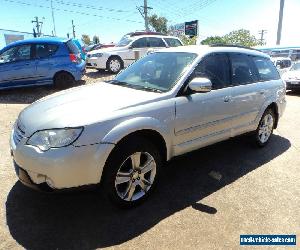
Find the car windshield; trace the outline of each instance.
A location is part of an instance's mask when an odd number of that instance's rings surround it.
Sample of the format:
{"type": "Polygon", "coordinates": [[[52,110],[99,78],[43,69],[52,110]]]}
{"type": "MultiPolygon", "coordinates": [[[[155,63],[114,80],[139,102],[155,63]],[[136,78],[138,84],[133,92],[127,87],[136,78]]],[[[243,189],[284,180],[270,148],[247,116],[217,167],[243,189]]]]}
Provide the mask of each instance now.
{"type": "Polygon", "coordinates": [[[133,64],[128,68],[115,77],[115,79],[111,81],[112,84],[116,84],[132,88],[156,92],[165,92],[171,89],[174,85],[180,76],[185,72],[187,68],[194,60],[197,56],[196,54],[184,52],[156,52],[158,53],[153,53],[139,60],[133,64]]]}
{"type": "Polygon", "coordinates": [[[290,71],[300,71],[300,61],[299,63],[295,63],[291,68],[290,71]]]}
{"type": "Polygon", "coordinates": [[[126,36],[122,37],[120,41],[117,43],[116,47],[123,47],[127,45],[132,41],[133,41],[129,36],[126,36]]]}

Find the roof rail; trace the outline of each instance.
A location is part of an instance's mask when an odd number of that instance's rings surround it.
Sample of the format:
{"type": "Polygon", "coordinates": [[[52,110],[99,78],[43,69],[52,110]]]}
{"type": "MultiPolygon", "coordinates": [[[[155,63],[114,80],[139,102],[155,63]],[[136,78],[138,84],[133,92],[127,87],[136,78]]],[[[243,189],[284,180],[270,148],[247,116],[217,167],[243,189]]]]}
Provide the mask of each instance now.
{"type": "Polygon", "coordinates": [[[260,50],[253,48],[241,45],[231,44],[225,44],[219,43],[221,44],[212,44],[208,46],[213,47],[233,47],[242,48],[246,49],[253,50],[261,52],[260,50]]]}

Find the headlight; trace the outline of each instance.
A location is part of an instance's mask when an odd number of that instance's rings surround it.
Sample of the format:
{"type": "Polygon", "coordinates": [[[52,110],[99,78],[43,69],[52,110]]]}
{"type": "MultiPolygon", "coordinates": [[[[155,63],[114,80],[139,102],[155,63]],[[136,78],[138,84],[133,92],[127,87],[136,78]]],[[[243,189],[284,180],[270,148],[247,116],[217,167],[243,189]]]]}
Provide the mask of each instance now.
{"type": "Polygon", "coordinates": [[[103,53],[96,53],[91,56],[93,57],[102,57],[103,55],[103,53]]]}
{"type": "Polygon", "coordinates": [[[51,148],[57,148],[67,146],[73,143],[81,134],[83,130],[82,126],[81,128],[72,128],[56,129],[44,130],[35,132],[32,136],[28,139],[26,144],[38,147],[41,151],[46,151],[51,148]]]}

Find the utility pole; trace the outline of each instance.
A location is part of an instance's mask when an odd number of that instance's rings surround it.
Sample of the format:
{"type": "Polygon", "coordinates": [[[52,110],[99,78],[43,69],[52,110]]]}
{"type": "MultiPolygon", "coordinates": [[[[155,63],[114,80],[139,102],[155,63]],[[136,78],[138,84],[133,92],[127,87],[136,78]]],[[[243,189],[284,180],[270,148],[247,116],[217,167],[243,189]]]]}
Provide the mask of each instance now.
{"type": "Polygon", "coordinates": [[[263,29],[259,32],[260,38],[260,45],[263,45],[264,43],[264,36],[267,32],[268,31],[263,29]]]}
{"type": "Polygon", "coordinates": [[[35,15],[35,20],[32,20],[32,23],[36,23],[37,36],[40,37],[41,35],[41,30],[43,22],[39,21],[38,17],[36,16],[35,15]]]}
{"type": "Polygon", "coordinates": [[[53,0],[51,0],[51,4],[52,18],[53,26],[54,36],[56,36],[56,33],[55,20],[53,6],[53,0]]]}
{"type": "Polygon", "coordinates": [[[280,4],[279,17],[278,24],[277,35],[277,39],[276,44],[279,45],[280,45],[281,37],[282,26],[283,14],[284,4],[284,0],[280,0],[280,4]]]}
{"type": "Polygon", "coordinates": [[[147,0],[144,0],[144,5],[136,8],[138,9],[138,10],[144,19],[145,25],[145,30],[148,31],[149,31],[149,26],[148,11],[149,9],[153,9],[152,7],[148,7],[147,0]]]}
{"type": "Polygon", "coordinates": [[[72,21],[72,26],[73,38],[75,38],[75,26],[73,20],[72,21]]]}

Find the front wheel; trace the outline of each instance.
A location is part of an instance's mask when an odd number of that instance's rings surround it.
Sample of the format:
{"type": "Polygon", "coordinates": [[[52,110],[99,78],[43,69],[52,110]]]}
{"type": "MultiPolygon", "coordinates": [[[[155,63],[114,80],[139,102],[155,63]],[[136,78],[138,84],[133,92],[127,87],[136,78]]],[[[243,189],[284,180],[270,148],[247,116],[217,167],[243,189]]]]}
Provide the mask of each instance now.
{"type": "Polygon", "coordinates": [[[157,183],[161,162],[161,158],[159,153],[155,146],[150,142],[143,138],[138,137],[124,144],[117,146],[118,147],[109,158],[104,170],[103,177],[104,190],[108,196],[113,202],[122,207],[130,207],[138,204],[146,199],[153,190],[157,183]]]}
{"type": "Polygon", "coordinates": [[[261,119],[258,127],[255,133],[256,141],[257,145],[261,147],[265,146],[268,143],[271,136],[273,132],[275,121],[275,117],[274,113],[272,109],[267,109],[263,115],[261,119]]]}

